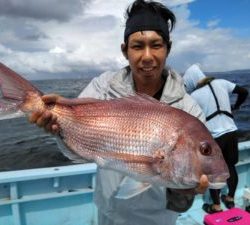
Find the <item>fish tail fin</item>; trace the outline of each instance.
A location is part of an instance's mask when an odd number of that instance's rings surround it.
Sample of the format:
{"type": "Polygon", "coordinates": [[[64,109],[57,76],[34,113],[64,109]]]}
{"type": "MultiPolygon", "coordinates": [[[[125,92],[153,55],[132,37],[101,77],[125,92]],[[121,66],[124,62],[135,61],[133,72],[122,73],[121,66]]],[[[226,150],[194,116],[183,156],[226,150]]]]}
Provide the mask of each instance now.
{"type": "Polygon", "coordinates": [[[18,112],[19,108],[19,105],[22,103],[15,101],[10,101],[2,99],[0,99],[0,115],[3,116],[18,112]]]}
{"type": "Polygon", "coordinates": [[[23,78],[18,74],[0,62],[0,91],[1,89],[0,96],[0,114],[6,114],[16,112],[20,109],[20,105],[25,101],[25,98],[28,92],[35,92],[39,94],[37,95],[42,95],[44,94],[35,87],[28,81],[23,78]]]}

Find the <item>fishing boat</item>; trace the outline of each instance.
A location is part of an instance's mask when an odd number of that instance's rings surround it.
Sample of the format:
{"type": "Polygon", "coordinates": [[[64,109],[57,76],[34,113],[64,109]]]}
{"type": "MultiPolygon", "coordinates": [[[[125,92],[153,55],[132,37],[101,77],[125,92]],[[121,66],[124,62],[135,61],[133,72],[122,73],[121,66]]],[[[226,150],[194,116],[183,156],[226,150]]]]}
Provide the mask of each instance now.
{"type": "MultiPolygon", "coordinates": [[[[93,225],[97,224],[97,209],[93,201],[93,194],[95,187],[96,164],[92,163],[55,167],[2,172],[0,174],[0,225],[84,225],[93,225]]],[[[250,205],[250,141],[239,142],[239,148],[240,154],[239,161],[237,165],[237,169],[239,176],[239,182],[236,194],[236,206],[242,208],[250,205]]],[[[201,208],[204,198],[208,198],[208,195],[197,195],[192,207],[187,212],[180,214],[176,225],[202,225],[205,213],[201,208]]]]}

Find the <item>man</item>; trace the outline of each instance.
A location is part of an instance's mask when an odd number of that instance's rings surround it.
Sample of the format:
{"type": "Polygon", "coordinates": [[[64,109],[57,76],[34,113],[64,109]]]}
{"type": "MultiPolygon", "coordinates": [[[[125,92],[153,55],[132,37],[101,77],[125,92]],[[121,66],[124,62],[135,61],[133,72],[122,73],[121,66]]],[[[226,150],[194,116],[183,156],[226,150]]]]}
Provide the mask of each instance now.
{"type": "MultiPolygon", "coordinates": [[[[137,93],[141,93],[149,95],[159,100],[181,109],[203,120],[204,116],[200,108],[185,91],[181,77],[173,71],[165,67],[166,60],[171,48],[170,33],[175,23],[175,16],[170,10],[160,3],[156,2],[147,2],[143,0],[136,0],[127,10],[127,17],[126,26],[124,34],[124,43],[120,46],[123,53],[130,65],[116,72],[107,72],[93,79],[87,87],[82,92],[79,97],[91,97],[99,99],[110,99],[137,93]]],[[[200,180],[200,185],[194,190],[190,190],[190,193],[183,193],[168,189],[167,191],[161,187],[153,187],[145,191],[138,195],[126,200],[117,199],[115,195],[118,189],[123,187],[121,182],[124,177],[122,174],[109,170],[98,168],[97,175],[95,195],[95,202],[98,208],[98,220],[100,225],[133,225],[137,224],[150,225],[175,225],[178,214],[176,211],[181,212],[187,210],[192,204],[195,193],[204,192],[208,184],[207,176],[202,176],[200,180]]],[[[34,113],[30,116],[30,121],[40,126],[53,133],[58,132],[58,127],[55,116],[46,111],[34,113]]],[[[55,95],[43,96],[44,102],[49,103],[57,101],[60,97],[55,95]]]]}
{"type": "MultiPolygon", "coordinates": [[[[238,177],[235,165],[238,161],[238,148],[237,129],[231,110],[230,98],[229,94],[237,94],[236,102],[232,108],[232,110],[238,110],[243,102],[247,99],[248,92],[246,89],[224,79],[215,79],[212,77],[206,77],[197,64],[195,64],[188,68],[183,77],[186,88],[188,92],[192,92],[191,95],[199,104],[205,114],[207,123],[205,124],[220,147],[229,169],[230,176],[227,181],[228,191],[228,195],[222,195],[221,198],[227,208],[231,208],[234,207],[234,196],[238,182],[238,177]]],[[[210,189],[210,193],[213,203],[214,204],[209,204],[205,203],[203,206],[204,211],[208,213],[213,213],[222,211],[220,204],[220,190],[216,190],[210,189]]]]}

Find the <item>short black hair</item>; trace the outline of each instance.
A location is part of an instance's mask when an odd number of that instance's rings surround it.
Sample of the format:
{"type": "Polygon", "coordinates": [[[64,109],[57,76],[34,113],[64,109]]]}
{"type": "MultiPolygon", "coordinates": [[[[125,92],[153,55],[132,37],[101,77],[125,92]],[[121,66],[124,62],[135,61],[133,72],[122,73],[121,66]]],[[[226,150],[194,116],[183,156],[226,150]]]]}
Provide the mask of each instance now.
{"type": "MultiPolygon", "coordinates": [[[[143,9],[150,10],[161,16],[164,20],[165,21],[169,31],[170,32],[172,31],[176,23],[176,18],[173,12],[161,3],[159,2],[151,1],[139,0],[135,0],[127,9],[125,14],[125,18],[127,22],[132,16],[136,14],[143,9]]],[[[168,40],[167,41],[161,33],[161,32],[156,31],[163,37],[164,40],[167,44],[168,45],[170,41],[168,37],[168,40]]],[[[126,37],[124,41],[127,46],[128,38],[128,37],[126,37]]]]}

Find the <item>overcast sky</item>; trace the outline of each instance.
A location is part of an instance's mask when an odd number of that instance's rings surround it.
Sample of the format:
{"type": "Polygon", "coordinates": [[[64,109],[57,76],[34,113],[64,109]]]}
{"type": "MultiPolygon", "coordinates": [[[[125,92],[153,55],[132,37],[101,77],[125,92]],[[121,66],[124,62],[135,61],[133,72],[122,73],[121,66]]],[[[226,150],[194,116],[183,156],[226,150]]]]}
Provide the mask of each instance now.
{"type": "MultiPolygon", "coordinates": [[[[98,75],[101,71],[110,70],[115,70],[127,64],[120,51],[120,45],[123,41],[124,21],[124,11],[133,0],[4,0],[0,0],[0,61],[30,79],[39,79],[51,77],[78,77],[82,75],[98,75]]],[[[177,17],[177,24],[171,36],[173,43],[172,50],[167,62],[172,67],[182,73],[191,63],[200,63],[204,71],[226,71],[250,68],[250,30],[249,26],[250,16],[250,0],[195,0],[162,0],[161,2],[170,7],[175,13],[177,17]]]]}

